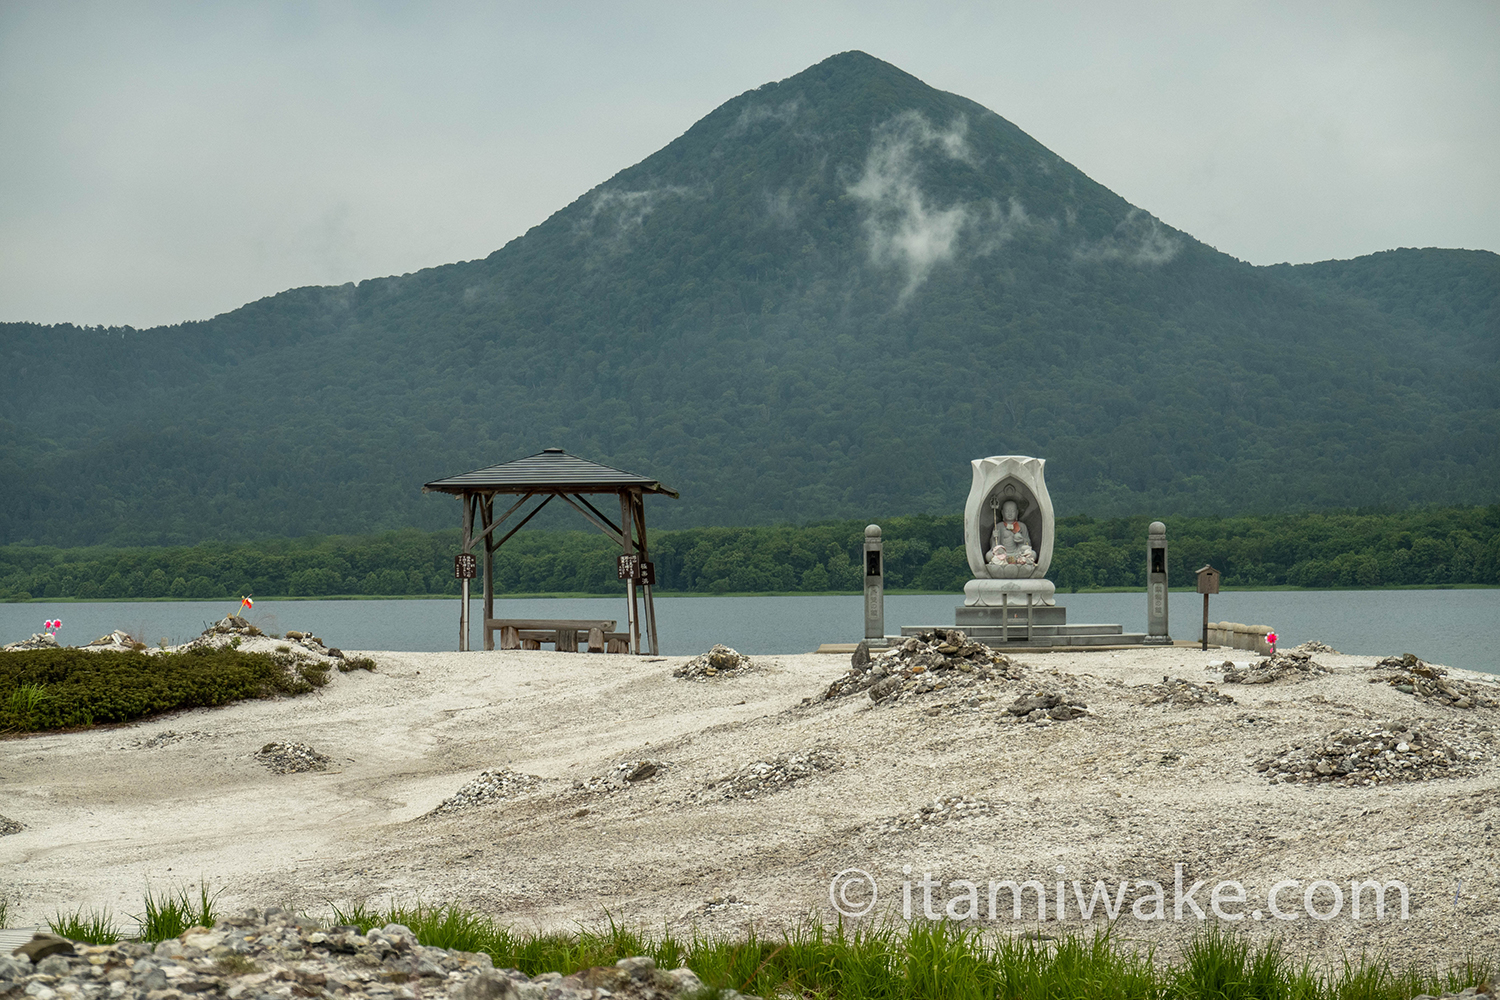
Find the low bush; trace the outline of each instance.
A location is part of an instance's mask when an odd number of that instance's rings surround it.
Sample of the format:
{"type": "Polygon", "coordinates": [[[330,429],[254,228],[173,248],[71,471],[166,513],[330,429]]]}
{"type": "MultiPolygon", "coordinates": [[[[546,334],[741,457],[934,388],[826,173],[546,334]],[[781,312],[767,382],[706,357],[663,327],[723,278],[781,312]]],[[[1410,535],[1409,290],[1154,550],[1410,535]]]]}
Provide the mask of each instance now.
{"type": "Polygon", "coordinates": [[[31,732],[123,722],[174,710],[221,705],[238,700],[304,693],[326,682],[327,669],[292,667],[267,654],[248,653],[228,648],[200,647],[182,652],[149,655],[136,651],[88,651],[70,648],[0,651],[0,732],[31,732]]]}

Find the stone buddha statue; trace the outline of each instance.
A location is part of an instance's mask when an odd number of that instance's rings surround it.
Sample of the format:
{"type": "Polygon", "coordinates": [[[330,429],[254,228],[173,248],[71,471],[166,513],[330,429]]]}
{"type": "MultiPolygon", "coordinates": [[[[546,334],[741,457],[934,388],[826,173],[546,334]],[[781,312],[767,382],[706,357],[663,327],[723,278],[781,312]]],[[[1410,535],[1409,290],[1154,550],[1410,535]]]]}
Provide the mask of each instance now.
{"type": "Polygon", "coordinates": [[[993,500],[991,505],[995,515],[990,540],[990,546],[985,555],[986,563],[1034,567],[1037,561],[1037,555],[1031,544],[1029,529],[1019,518],[1019,507],[1015,500],[1007,499],[1001,504],[993,500]]]}

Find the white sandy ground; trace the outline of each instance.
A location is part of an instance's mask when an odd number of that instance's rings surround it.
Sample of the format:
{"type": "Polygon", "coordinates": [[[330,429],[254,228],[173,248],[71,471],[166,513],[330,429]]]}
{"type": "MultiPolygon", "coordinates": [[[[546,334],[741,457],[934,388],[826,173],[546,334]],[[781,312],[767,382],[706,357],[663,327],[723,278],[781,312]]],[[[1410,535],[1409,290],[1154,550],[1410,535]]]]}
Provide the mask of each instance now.
{"type": "MultiPolygon", "coordinates": [[[[13,925],[82,906],[136,914],[145,888],[224,887],[224,909],[281,904],[327,913],[327,902],[458,902],[522,928],[566,929],[604,919],[722,932],[833,917],[829,879],[850,866],[870,871],[882,893],[876,915],[900,911],[901,883],[930,871],[937,880],[1158,880],[1167,886],[1167,921],[1117,921],[1115,940],[1171,954],[1201,922],[1172,920],[1174,867],[1179,862],[1205,911],[1216,881],[1243,880],[1251,901],[1223,909],[1250,914],[1278,880],[1398,880],[1411,887],[1410,920],[1392,900],[1386,920],[1349,920],[1349,901],[1336,919],[1232,923],[1256,938],[1278,933],[1318,963],[1365,953],[1446,964],[1468,954],[1500,955],[1500,744],[1468,776],[1371,788],[1269,784],[1251,765],[1294,741],[1379,719],[1430,720],[1500,728],[1500,712],[1432,707],[1369,679],[1375,656],[1317,655],[1336,672],[1301,683],[1224,687],[1236,704],[1197,708],[1143,707],[1137,687],[1171,676],[1217,681],[1204,665],[1231,654],[1180,647],[1020,655],[1037,673],[993,688],[996,700],[973,710],[941,690],[889,707],[860,696],[803,706],[849,666],[847,655],[756,656],[752,672],[698,683],[671,677],[683,659],[541,652],[371,653],[379,670],[337,675],[315,695],[185,712],[135,725],[0,741],[0,811],[26,827],[0,840],[0,891],[10,898],[13,925]],[[762,798],[728,801],[709,783],[763,758],[816,746],[834,749],[845,766],[762,798]],[[1055,673],[1069,674],[1096,715],[1046,728],[996,722],[999,709],[1055,673]],[[535,793],[452,815],[424,816],[482,770],[504,767],[546,779],[535,793]],[[268,741],[303,741],[335,759],[330,771],[275,776],[253,756],[268,741]],[[608,794],[575,789],[572,784],[639,757],[670,762],[659,777],[608,794]],[[924,826],[888,823],[950,794],[990,801],[992,813],[924,826]],[[198,735],[147,750],[140,744],[168,730],[198,735]]],[[[999,919],[984,925],[1010,935],[1038,931],[1034,916],[1015,922],[1003,891],[999,919]]],[[[1073,919],[1042,925],[1045,935],[1107,924],[1073,919]]],[[[1298,889],[1279,896],[1283,909],[1301,910],[1298,889]]],[[[1450,676],[1491,683],[1489,676],[1454,670],[1450,676]]]]}

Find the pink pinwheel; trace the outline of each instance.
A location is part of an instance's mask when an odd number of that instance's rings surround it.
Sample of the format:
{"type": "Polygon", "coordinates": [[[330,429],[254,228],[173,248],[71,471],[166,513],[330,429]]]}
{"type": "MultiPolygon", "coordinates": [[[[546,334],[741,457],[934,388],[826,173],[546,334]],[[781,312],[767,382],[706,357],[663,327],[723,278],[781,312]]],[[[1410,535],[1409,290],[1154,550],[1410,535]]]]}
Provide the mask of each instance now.
{"type": "Polygon", "coordinates": [[[61,626],[61,620],[49,620],[44,623],[44,627],[49,633],[56,630],[60,630],[61,626]]]}

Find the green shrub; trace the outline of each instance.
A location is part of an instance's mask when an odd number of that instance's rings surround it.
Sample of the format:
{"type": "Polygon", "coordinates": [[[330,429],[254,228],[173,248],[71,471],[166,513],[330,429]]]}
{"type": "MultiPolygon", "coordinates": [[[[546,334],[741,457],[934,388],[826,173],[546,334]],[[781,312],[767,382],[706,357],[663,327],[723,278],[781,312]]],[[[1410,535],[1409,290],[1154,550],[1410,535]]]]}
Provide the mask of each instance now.
{"type": "Polygon", "coordinates": [[[316,669],[305,674],[278,662],[271,656],[224,648],[200,647],[182,652],[148,655],[135,651],[90,651],[68,648],[0,652],[0,731],[40,731],[87,726],[97,723],[119,723],[174,710],[221,705],[238,700],[312,691],[316,669]]]}

